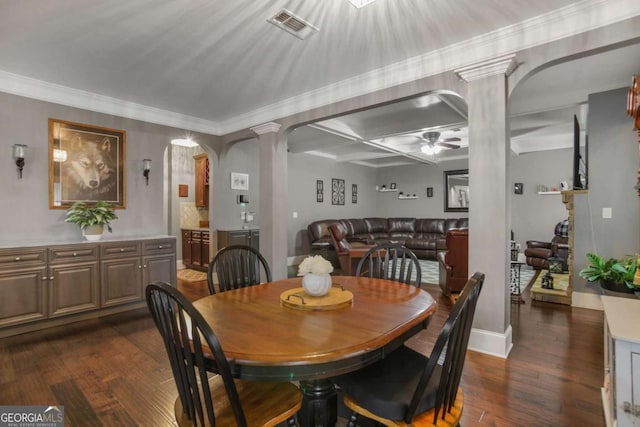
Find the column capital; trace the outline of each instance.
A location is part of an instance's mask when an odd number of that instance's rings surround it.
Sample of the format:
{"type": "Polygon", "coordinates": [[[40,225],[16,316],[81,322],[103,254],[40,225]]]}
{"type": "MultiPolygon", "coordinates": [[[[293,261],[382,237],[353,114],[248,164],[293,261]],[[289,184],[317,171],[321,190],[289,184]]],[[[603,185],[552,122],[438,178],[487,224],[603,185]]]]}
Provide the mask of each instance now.
{"type": "Polygon", "coordinates": [[[514,71],[517,66],[515,54],[508,54],[499,57],[473,64],[454,70],[457,75],[468,83],[472,81],[495,75],[502,74],[508,76],[514,71]]]}
{"type": "Polygon", "coordinates": [[[278,132],[281,127],[281,125],[277,123],[273,122],[269,122],[253,127],[249,128],[254,132],[259,135],[270,133],[274,133],[278,132]]]}

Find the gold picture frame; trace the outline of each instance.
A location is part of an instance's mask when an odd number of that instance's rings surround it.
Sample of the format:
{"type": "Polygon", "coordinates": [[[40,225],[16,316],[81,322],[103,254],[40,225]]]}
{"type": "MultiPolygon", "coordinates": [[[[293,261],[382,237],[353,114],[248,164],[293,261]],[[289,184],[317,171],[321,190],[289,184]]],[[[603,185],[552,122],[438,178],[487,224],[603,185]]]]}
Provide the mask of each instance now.
{"type": "Polygon", "coordinates": [[[113,204],[115,208],[126,208],[126,135],[125,131],[49,118],[49,205],[51,209],[66,209],[77,201],[92,203],[103,201],[113,204]]]}

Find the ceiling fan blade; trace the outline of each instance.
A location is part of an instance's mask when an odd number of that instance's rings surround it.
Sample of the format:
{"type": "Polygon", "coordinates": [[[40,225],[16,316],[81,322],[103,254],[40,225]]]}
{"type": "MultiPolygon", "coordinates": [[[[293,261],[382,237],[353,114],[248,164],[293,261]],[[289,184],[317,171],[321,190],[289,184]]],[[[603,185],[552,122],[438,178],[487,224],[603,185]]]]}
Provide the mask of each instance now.
{"type": "Polygon", "coordinates": [[[437,145],[441,147],[452,149],[456,149],[461,147],[460,146],[456,144],[452,144],[444,142],[436,142],[436,146],[437,145]]]}
{"type": "Polygon", "coordinates": [[[448,138],[444,138],[439,140],[439,142],[458,142],[462,140],[458,137],[450,137],[448,138]]]}

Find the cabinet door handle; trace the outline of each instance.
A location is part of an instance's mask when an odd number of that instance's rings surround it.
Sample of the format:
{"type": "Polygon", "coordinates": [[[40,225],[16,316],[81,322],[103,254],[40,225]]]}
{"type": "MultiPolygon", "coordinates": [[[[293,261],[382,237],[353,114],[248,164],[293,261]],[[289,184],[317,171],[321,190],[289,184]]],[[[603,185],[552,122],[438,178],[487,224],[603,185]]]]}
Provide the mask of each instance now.
{"type": "Polygon", "coordinates": [[[54,280],[54,276],[50,276],[49,280],[54,280]]]}
{"type": "Polygon", "coordinates": [[[146,263],[145,265],[143,265],[144,268],[148,268],[147,267],[146,263]]]}
{"type": "Polygon", "coordinates": [[[142,267],[143,266],[139,265],[138,268],[141,269],[142,267]]]}
{"type": "Polygon", "coordinates": [[[20,261],[21,259],[21,257],[15,257],[15,261],[20,261]]]}
{"type": "Polygon", "coordinates": [[[161,249],[164,247],[161,245],[159,245],[158,248],[161,249]]]}
{"type": "Polygon", "coordinates": [[[121,247],[120,252],[124,252],[124,249],[122,248],[121,247]]]}
{"type": "Polygon", "coordinates": [[[77,256],[77,253],[75,252],[74,251],[72,255],[75,257],[77,256]]]}
{"type": "Polygon", "coordinates": [[[44,281],[49,279],[45,276],[43,277],[42,278],[43,282],[44,281]]]}

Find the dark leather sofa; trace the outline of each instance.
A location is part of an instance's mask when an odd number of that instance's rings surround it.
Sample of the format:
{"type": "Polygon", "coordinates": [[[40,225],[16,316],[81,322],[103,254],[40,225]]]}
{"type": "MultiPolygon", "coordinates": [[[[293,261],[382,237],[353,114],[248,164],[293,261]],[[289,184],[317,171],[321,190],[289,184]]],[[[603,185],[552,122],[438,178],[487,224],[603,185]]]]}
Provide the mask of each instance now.
{"type": "Polygon", "coordinates": [[[447,249],[446,242],[446,233],[449,229],[458,228],[468,228],[468,218],[388,218],[373,217],[369,218],[347,219],[328,219],[311,222],[308,227],[308,232],[311,244],[331,244],[331,239],[328,227],[333,224],[338,224],[343,231],[348,242],[358,242],[371,245],[387,242],[398,242],[414,252],[418,258],[436,260],[436,253],[447,249]]]}

